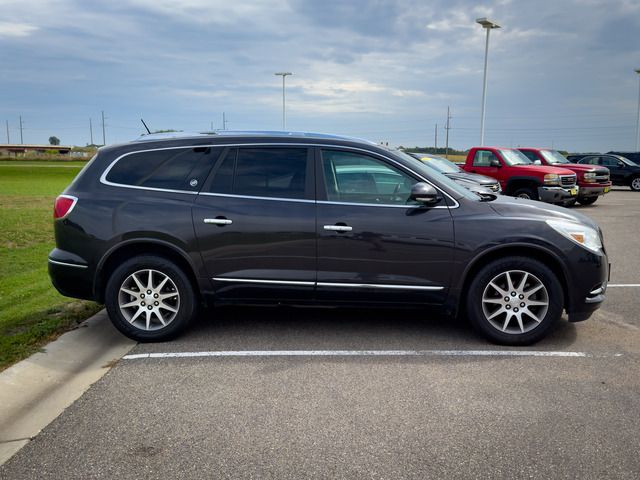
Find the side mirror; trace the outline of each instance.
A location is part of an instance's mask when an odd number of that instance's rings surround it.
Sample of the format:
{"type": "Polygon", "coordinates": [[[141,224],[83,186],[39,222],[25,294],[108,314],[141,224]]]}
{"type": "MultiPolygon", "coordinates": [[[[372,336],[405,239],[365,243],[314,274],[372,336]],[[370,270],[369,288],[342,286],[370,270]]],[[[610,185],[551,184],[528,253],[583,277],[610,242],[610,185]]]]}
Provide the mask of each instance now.
{"type": "Polygon", "coordinates": [[[434,205],[441,201],[441,197],[439,197],[436,189],[431,185],[423,182],[419,182],[412,186],[410,195],[410,199],[421,203],[425,205],[434,205]]]}
{"type": "Polygon", "coordinates": [[[618,162],[618,167],[620,168],[624,168],[625,166],[624,162],[618,162]]]}
{"type": "Polygon", "coordinates": [[[502,166],[499,160],[497,159],[493,159],[491,160],[490,161],[490,166],[492,167],[496,167],[500,168],[502,166]]]}
{"type": "Polygon", "coordinates": [[[534,161],[533,164],[536,165],[542,165],[542,162],[538,159],[534,161]]]}

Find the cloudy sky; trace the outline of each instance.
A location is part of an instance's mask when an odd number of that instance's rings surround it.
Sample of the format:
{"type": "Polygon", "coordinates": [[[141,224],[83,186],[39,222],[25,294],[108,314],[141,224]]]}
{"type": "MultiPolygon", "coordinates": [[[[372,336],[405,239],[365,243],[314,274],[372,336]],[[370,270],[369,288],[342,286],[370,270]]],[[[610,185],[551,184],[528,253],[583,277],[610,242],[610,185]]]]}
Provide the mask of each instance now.
{"type": "Polygon", "coordinates": [[[640,67],[640,2],[636,0],[501,0],[482,2],[451,0],[224,0],[116,0],[105,2],[82,0],[0,0],[0,142],[6,141],[5,121],[9,122],[10,140],[19,143],[18,117],[23,115],[25,143],[43,143],[54,134],[65,144],[83,145],[89,143],[89,118],[93,119],[95,143],[101,143],[100,112],[105,110],[107,144],[135,139],[142,131],[140,116],[154,129],[206,130],[222,128],[222,112],[226,113],[228,129],[281,129],[281,78],[273,75],[278,71],[294,72],[287,80],[287,129],[346,134],[404,146],[433,145],[435,124],[439,124],[439,145],[443,145],[447,106],[451,107],[450,145],[464,149],[479,143],[482,79],[485,33],[474,19],[487,16],[504,27],[491,32],[485,144],[551,146],[572,151],[601,151],[634,148],[639,77],[633,70],[640,67]]]}

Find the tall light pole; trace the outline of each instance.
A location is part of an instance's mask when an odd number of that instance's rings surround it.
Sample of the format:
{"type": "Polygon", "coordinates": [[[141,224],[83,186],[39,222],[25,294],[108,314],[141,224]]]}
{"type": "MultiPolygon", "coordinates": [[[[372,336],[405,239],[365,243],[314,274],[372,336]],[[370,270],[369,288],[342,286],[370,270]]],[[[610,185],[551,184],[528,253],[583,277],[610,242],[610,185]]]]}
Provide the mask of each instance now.
{"type": "Polygon", "coordinates": [[[282,129],[284,130],[286,129],[285,114],[285,80],[286,76],[291,75],[293,74],[290,72],[276,72],[275,75],[278,76],[282,76],[282,129]]]}
{"type": "Polygon", "coordinates": [[[637,116],[636,127],[636,140],[635,149],[636,151],[640,151],[640,69],[635,69],[635,71],[639,76],[639,82],[638,105],[637,116]]]}
{"type": "Polygon", "coordinates": [[[488,55],[489,41],[489,37],[491,29],[502,28],[498,24],[483,17],[476,20],[476,22],[486,29],[486,39],[484,63],[484,68],[483,89],[482,98],[481,121],[480,146],[484,145],[484,132],[485,114],[486,100],[487,78],[488,55]]]}

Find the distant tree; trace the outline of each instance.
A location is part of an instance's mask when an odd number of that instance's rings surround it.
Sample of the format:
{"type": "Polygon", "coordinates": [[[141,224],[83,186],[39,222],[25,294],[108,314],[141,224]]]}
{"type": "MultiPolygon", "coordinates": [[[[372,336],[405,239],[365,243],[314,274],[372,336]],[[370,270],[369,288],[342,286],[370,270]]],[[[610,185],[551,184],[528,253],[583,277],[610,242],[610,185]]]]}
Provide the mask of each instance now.
{"type": "Polygon", "coordinates": [[[51,136],[50,138],[49,136],[49,141],[50,145],[60,145],[60,139],[55,136],[51,136]]]}

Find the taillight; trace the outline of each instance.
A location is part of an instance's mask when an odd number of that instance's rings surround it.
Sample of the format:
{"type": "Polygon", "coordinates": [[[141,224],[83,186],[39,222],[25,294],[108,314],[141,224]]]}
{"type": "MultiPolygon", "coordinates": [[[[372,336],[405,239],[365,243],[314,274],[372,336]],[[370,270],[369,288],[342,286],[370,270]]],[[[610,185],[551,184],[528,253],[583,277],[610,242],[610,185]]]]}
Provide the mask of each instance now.
{"type": "Polygon", "coordinates": [[[56,198],[54,206],[54,219],[59,219],[64,217],[69,214],[77,202],[78,198],[73,196],[67,195],[61,195],[56,198]]]}

